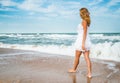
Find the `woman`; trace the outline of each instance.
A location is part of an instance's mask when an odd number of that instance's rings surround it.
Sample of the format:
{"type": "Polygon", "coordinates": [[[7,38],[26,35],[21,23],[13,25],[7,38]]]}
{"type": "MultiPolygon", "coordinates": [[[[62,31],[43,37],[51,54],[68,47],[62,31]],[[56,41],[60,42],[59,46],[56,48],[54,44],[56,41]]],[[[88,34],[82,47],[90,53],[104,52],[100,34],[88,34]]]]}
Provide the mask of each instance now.
{"type": "Polygon", "coordinates": [[[75,57],[74,64],[73,68],[68,71],[69,72],[76,72],[77,67],[79,63],[79,59],[82,53],[84,54],[85,59],[87,63],[88,73],[87,72],[87,77],[91,78],[91,62],[89,57],[91,42],[89,36],[89,27],[91,22],[90,18],[90,14],[87,8],[81,8],[80,11],[80,17],[82,18],[82,22],[78,25],[78,34],[77,39],[75,43],[76,52],[75,57]]]}

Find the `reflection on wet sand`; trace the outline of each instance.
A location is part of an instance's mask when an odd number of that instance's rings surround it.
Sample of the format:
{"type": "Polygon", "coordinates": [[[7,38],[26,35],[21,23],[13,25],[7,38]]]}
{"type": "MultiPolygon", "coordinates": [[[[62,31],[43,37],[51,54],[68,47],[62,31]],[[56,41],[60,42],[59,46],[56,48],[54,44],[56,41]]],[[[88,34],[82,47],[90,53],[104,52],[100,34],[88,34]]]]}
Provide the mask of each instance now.
{"type": "MultiPolygon", "coordinates": [[[[72,79],[73,83],[77,83],[76,74],[77,73],[71,73],[69,74],[72,79]]],[[[87,83],[91,83],[91,80],[92,78],[85,77],[87,78],[87,83]]]]}
{"type": "Polygon", "coordinates": [[[76,74],[74,73],[70,73],[70,77],[72,78],[73,83],[76,83],[76,74]]]}
{"type": "Polygon", "coordinates": [[[91,83],[91,78],[87,77],[87,83],[91,83]]]}

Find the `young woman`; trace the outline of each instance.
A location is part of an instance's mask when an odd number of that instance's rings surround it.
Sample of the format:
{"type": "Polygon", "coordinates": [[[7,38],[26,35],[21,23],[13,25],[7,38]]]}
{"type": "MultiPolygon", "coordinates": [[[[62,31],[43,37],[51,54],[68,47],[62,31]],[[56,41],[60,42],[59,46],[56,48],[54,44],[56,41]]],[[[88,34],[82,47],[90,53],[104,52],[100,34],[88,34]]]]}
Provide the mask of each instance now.
{"type": "Polygon", "coordinates": [[[76,72],[77,67],[79,63],[79,59],[82,53],[84,54],[85,59],[87,63],[88,73],[87,72],[87,77],[91,78],[91,62],[89,57],[91,42],[89,36],[89,27],[91,22],[90,18],[90,14],[87,8],[81,8],[80,11],[80,17],[82,18],[82,22],[78,25],[78,34],[77,39],[75,43],[75,47],[76,51],[75,56],[74,64],[73,68],[68,71],[69,72],[76,72]]]}

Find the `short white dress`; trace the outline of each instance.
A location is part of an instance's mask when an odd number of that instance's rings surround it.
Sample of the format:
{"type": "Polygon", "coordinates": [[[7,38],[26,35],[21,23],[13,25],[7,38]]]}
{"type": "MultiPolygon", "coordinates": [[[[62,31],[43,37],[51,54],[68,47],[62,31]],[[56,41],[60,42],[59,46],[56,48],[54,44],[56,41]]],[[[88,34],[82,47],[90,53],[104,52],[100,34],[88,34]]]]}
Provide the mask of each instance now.
{"type": "MultiPolygon", "coordinates": [[[[75,50],[81,51],[85,51],[82,49],[82,45],[83,35],[83,27],[81,23],[80,23],[77,28],[77,32],[78,32],[77,38],[75,42],[75,50]]],[[[88,52],[89,49],[90,51],[91,43],[89,35],[89,28],[91,27],[88,27],[87,32],[85,43],[85,48],[88,52]]]]}

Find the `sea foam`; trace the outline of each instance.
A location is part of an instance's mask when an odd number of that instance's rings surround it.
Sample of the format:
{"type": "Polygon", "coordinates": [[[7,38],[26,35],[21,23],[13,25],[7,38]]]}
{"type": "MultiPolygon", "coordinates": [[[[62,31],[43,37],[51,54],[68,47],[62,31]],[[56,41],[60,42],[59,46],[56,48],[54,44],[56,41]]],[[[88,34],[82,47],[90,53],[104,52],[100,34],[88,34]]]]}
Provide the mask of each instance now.
{"type": "MultiPolygon", "coordinates": [[[[54,54],[64,55],[71,56],[75,56],[75,50],[74,45],[70,46],[66,46],[62,45],[61,46],[53,45],[46,45],[42,46],[34,45],[25,45],[11,44],[13,45],[9,44],[2,44],[1,42],[0,47],[3,48],[8,48],[17,49],[28,50],[42,52],[54,54]]],[[[90,51],[90,57],[93,58],[108,60],[120,61],[120,43],[117,43],[113,44],[109,42],[109,43],[100,44],[102,43],[97,44],[93,45],[95,44],[93,44],[90,51]]]]}

